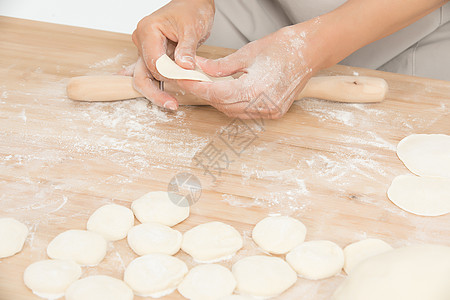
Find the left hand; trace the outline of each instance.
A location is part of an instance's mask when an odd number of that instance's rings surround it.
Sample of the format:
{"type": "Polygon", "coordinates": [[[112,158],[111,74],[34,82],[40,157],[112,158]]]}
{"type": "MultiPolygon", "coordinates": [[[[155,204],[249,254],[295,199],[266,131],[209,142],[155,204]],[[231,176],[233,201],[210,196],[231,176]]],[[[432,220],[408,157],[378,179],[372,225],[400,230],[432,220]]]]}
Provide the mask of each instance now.
{"type": "Polygon", "coordinates": [[[261,39],[248,44],[229,56],[215,60],[211,60],[197,57],[197,63],[202,70],[208,74],[216,77],[232,75],[238,72],[245,73],[237,79],[217,82],[203,82],[178,80],[178,84],[187,91],[210,102],[210,104],[231,117],[236,117],[244,119],[253,118],[259,118],[276,119],[282,117],[289,109],[295,98],[309,79],[320,67],[323,60],[317,48],[320,44],[315,43],[314,22],[307,22],[287,27],[261,39]]]}

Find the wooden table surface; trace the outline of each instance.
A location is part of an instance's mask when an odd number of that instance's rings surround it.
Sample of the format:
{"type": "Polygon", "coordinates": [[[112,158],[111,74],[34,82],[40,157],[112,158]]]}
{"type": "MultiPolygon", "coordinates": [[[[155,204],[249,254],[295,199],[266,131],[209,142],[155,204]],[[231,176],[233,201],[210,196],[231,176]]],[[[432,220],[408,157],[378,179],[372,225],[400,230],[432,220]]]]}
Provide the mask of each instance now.
{"type": "MultiPolygon", "coordinates": [[[[417,243],[437,243],[450,245],[450,215],[435,217],[421,217],[401,211],[386,198],[386,190],[395,176],[409,173],[396,156],[396,144],[407,135],[414,133],[450,133],[450,82],[413,77],[337,65],[325,71],[323,75],[355,74],[383,77],[391,87],[385,102],[377,104],[342,104],[310,99],[305,99],[294,104],[286,116],[279,120],[259,123],[231,119],[210,107],[181,107],[177,113],[165,112],[142,99],[104,103],[84,103],[67,100],[64,87],[71,76],[110,74],[135,61],[137,54],[129,35],[1,17],[0,27],[0,217],[14,217],[26,224],[31,231],[22,252],[12,257],[0,260],[0,299],[38,299],[23,284],[22,277],[25,267],[32,262],[46,258],[46,246],[53,237],[66,229],[84,229],[88,218],[95,209],[107,203],[118,203],[129,207],[133,200],[150,191],[166,190],[170,179],[180,172],[190,172],[199,178],[203,188],[201,199],[191,208],[191,217],[175,228],[183,232],[198,224],[213,220],[220,220],[236,227],[244,235],[245,247],[236,256],[222,264],[229,266],[239,258],[261,252],[250,239],[252,226],[265,216],[278,214],[289,215],[300,219],[308,229],[307,240],[328,239],[343,246],[367,237],[381,238],[396,247],[417,243]],[[228,156],[228,163],[219,170],[210,163],[210,173],[200,165],[214,150],[220,159],[228,156]],[[241,128],[230,147],[226,146],[223,132],[235,128],[241,128]]],[[[97,267],[84,268],[83,275],[104,274],[122,278],[125,266],[135,257],[125,240],[110,244],[106,259],[97,267]]],[[[346,276],[342,274],[333,278],[319,281],[300,280],[279,299],[327,299],[346,276]]],[[[218,57],[227,54],[230,50],[202,46],[200,55],[218,57]]],[[[190,267],[195,263],[181,251],[177,256],[186,261],[190,267]]],[[[176,291],[166,299],[181,299],[176,291]]]]}

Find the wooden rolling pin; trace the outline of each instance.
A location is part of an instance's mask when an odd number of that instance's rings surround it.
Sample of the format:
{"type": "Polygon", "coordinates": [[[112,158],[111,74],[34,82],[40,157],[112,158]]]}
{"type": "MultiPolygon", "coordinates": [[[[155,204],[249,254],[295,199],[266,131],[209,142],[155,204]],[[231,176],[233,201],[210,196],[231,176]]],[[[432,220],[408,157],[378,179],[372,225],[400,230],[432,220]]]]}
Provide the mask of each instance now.
{"type": "MultiPolygon", "coordinates": [[[[385,97],[388,89],[388,85],[384,79],[374,77],[354,76],[326,76],[322,77],[314,77],[309,80],[305,87],[295,99],[298,100],[305,98],[315,98],[332,101],[354,103],[358,103],[381,102],[385,97]]],[[[67,94],[70,99],[81,101],[112,101],[130,99],[139,97],[143,97],[140,93],[133,88],[132,77],[126,76],[113,75],[109,76],[87,76],[75,77],[70,80],[67,86],[67,94]]],[[[168,80],[165,84],[165,90],[170,93],[176,95],[180,105],[208,105],[208,102],[188,93],[185,94],[168,80]]]]}

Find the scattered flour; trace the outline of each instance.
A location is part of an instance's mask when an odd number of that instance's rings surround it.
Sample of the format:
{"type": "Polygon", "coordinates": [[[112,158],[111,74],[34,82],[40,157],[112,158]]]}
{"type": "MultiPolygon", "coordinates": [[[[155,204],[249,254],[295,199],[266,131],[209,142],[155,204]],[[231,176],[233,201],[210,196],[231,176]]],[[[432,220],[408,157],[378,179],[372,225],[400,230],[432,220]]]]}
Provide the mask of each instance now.
{"type": "Polygon", "coordinates": [[[124,53],[120,53],[115,56],[101,61],[95,63],[89,66],[90,69],[94,69],[103,67],[117,64],[120,60],[120,59],[124,57],[124,53]]]}

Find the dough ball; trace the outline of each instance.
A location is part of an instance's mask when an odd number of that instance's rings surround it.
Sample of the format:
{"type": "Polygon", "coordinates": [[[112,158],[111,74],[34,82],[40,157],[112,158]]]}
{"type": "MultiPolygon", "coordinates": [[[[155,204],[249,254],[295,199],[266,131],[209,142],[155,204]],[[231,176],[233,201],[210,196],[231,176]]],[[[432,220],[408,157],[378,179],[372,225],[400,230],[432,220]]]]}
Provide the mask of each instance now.
{"type": "Polygon", "coordinates": [[[205,264],[203,265],[199,265],[191,269],[178,287],[178,291],[186,298],[193,300],[218,300],[224,297],[232,294],[236,286],[236,281],[232,273],[226,268],[217,264],[205,264]]]}
{"type": "Polygon", "coordinates": [[[370,238],[353,243],[349,245],[344,248],[344,254],[345,258],[344,269],[347,274],[348,274],[360,263],[366,259],[379,254],[389,251],[393,249],[389,244],[379,239],[370,238]]]}
{"type": "Polygon", "coordinates": [[[18,221],[13,218],[0,218],[0,258],[3,258],[11,256],[21,251],[29,231],[27,227],[22,223],[18,221]]]}
{"type": "Polygon", "coordinates": [[[242,294],[257,297],[267,298],[270,297],[276,297],[285,291],[295,283],[297,279],[297,274],[285,261],[277,257],[262,256],[261,255],[247,257],[240,260],[235,263],[232,268],[232,272],[237,282],[237,291],[242,294]]]}
{"type": "Polygon", "coordinates": [[[357,265],[351,273],[336,291],[333,298],[335,300],[443,300],[450,299],[450,286],[449,282],[450,274],[450,247],[435,245],[419,245],[400,248],[369,258],[357,265]]]}
{"type": "Polygon", "coordinates": [[[210,263],[219,261],[230,258],[233,255],[243,246],[243,240],[239,232],[233,227],[224,223],[215,221],[199,225],[191,229],[184,233],[181,249],[193,257],[198,262],[206,262],[210,263]]]}
{"type": "Polygon", "coordinates": [[[446,214],[450,212],[450,179],[423,177],[419,177],[412,175],[402,175],[395,177],[389,188],[387,194],[389,199],[397,206],[406,211],[417,215],[426,216],[437,216],[446,214]]]}
{"type": "Polygon", "coordinates": [[[133,227],[128,233],[128,238],[127,236],[128,243],[135,253],[142,256],[143,255],[154,253],[160,253],[170,255],[174,255],[180,250],[182,239],[182,235],[180,232],[169,227],[158,223],[145,223],[133,227]]]}
{"type": "Polygon", "coordinates": [[[186,264],[178,258],[164,254],[150,254],[134,259],[127,267],[124,274],[124,280],[133,290],[136,295],[144,297],[149,297],[158,298],[169,294],[173,292],[184,277],[188,271],[186,264]]]}
{"type": "Polygon", "coordinates": [[[173,226],[185,220],[189,215],[189,207],[179,206],[173,203],[169,196],[168,192],[158,191],[148,193],[133,202],[131,207],[136,217],[141,223],[154,222],[169,226],[173,226]]]}
{"type": "Polygon", "coordinates": [[[123,281],[109,276],[101,275],[92,276],[86,277],[72,283],[66,291],[65,296],[65,300],[132,300],[134,296],[132,290],[123,281]]]}
{"type": "Polygon", "coordinates": [[[42,260],[29,265],[24,272],[24,282],[27,287],[32,290],[32,292],[40,297],[50,299],[57,299],[64,296],[64,293],[70,284],[77,280],[81,275],[81,267],[73,261],[67,260],[42,260]]]}
{"type": "Polygon", "coordinates": [[[107,247],[107,242],[102,236],[94,232],[83,230],[68,230],[56,236],[49,244],[47,248],[47,253],[50,258],[65,260],[72,260],[83,266],[94,266],[101,262],[106,255],[107,247]]]}
{"type": "Polygon", "coordinates": [[[344,264],[344,254],[342,249],[336,244],[330,241],[322,240],[318,240],[314,241],[305,242],[296,247],[286,255],[286,260],[290,265],[298,274],[300,276],[307,279],[316,280],[322,279],[337,275],[341,270],[344,264]]]}
{"type": "Polygon", "coordinates": [[[256,224],[252,232],[252,237],[258,246],[267,251],[274,254],[285,254],[304,241],[306,234],[306,228],[304,224],[298,220],[287,216],[274,216],[272,217],[267,217],[256,224]]]}
{"type": "Polygon", "coordinates": [[[125,238],[129,229],[134,226],[134,217],[133,212],[128,208],[120,205],[112,204],[108,204],[110,205],[105,205],[97,209],[90,217],[87,223],[87,229],[91,231],[96,232],[103,236],[107,241],[116,241],[125,238]]]}
{"type": "Polygon", "coordinates": [[[413,134],[400,141],[397,147],[397,154],[400,159],[410,171],[420,176],[450,178],[450,135],[440,134],[413,134]]]}

